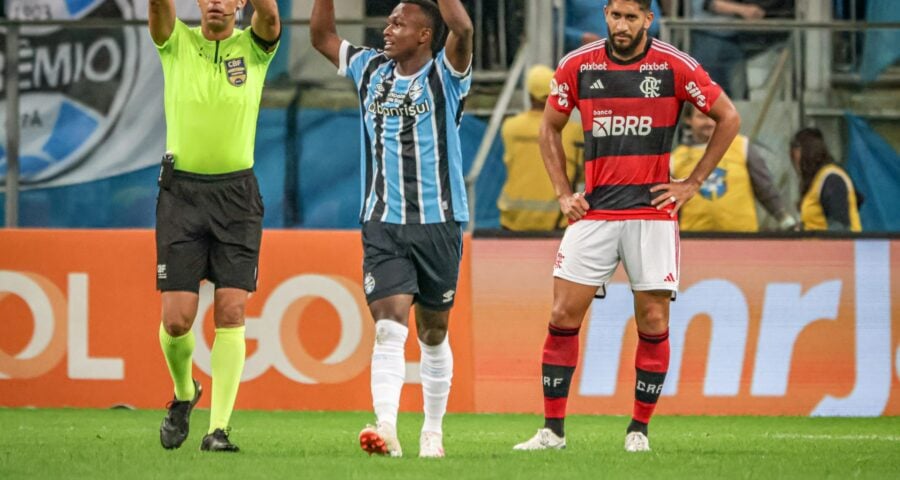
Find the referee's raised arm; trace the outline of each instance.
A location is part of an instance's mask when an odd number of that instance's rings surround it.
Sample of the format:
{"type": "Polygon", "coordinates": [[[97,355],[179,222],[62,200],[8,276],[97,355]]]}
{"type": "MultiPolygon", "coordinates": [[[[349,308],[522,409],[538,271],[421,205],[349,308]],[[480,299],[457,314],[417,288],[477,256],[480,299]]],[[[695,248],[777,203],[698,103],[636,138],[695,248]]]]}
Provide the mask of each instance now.
{"type": "Polygon", "coordinates": [[[160,45],[164,44],[169,38],[173,32],[176,18],[175,7],[172,0],[149,0],[148,5],[148,23],[151,36],[155,44],[160,45]]]}
{"type": "Polygon", "coordinates": [[[251,26],[253,33],[270,45],[267,51],[272,51],[276,45],[281,33],[281,25],[276,0],[250,0],[254,8],[254,12],[251,21],[251,26]]]}
{"type": "Polygon", "coordinates": [[[442,18],[447,25],[449,32],[445,45],[447,59],[456,71],[465,72],[471,63],[473,48],[473,25],[465,9],[459,0],[439,0],[438,5],[442,18]]]}
{"type": "Polygon", "coordinates": [[[339,67],[340,54],[340,50],[342,39],[337,33],[335,22],[334,4],[333,0],[315,0],[310,19],[310,37],[313,47],[321,53],[327,58],[337,67],[339,67]]]}

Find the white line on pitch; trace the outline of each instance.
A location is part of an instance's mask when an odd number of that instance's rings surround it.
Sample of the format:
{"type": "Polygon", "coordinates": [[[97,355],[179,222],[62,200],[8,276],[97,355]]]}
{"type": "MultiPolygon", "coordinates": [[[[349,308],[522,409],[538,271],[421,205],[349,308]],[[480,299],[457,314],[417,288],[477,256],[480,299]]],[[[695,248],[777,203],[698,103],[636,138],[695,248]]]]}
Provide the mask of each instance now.
{"type": "Polygon", "coordinates": [[[900,442],[900,436],[894,435],[879,435],[875,434],[863,435],[839,435],[817,434],[773,434],[771,435],[766,435],[773,438],[788,439],[815,440],[847,440],[858,441],[862,440],[889,441],[900,442]]]}

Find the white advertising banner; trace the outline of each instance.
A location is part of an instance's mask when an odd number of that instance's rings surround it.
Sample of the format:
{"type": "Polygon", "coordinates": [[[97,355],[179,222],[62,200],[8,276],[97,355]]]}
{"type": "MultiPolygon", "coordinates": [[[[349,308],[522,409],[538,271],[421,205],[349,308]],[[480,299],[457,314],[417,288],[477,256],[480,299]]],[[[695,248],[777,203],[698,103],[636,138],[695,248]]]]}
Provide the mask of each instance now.
{"type": "MultiPolygon", "coordinates": [[[[57,186],[86,182],[129,172],[155,164],[165,149],[165,127],[163,107],[163,79],[159,59],[145,25],[102,28],[55,25],[21,26],[19,33],[18,59],[20,132],[19,162],[21,182],[24,188],[57,186]]],[[[20,20],[147,19],[147,2],[124,0],[5,0],[7,17],[20,20]]],[[[6,86],[0,75],[0,118],[0,145],[0,178],[6,174],[6,86]]],[[[199,17],[197,3],[190,0],[175,0],[179,17],[195,19],[199,17]]],[[[0,32],[0,68],[5,76],[6,69],[12,67],[5,54],[8,32],[3,28],[0,32]]]]}

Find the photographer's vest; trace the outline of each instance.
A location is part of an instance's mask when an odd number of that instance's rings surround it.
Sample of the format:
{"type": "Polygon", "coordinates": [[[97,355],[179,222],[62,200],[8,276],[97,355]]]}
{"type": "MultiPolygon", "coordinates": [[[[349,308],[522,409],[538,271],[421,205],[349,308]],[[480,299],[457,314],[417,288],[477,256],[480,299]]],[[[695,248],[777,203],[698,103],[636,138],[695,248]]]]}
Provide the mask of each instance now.
{"type": "Polygon", "coordinates": [[[801,216],[804,230],[828,230],[827,219],[821,201],[821,191],[827,177],[832,174],[837,175],[846,183],[848,195],[848,216],[850,220],[850,231],[859,233],[862,229],[858,211],[857,197],[851,179],[841,168],[832,163],[821,168],[816,174],[801,202],[801,216]]]}
{"type": "MultiPolygon", "coordinates": [[[[696,195],[683,205],[679,212],[680,220],[681,231],[707,231],[752,232],[758,231],[758,225],[754,194],[747,164],[747,154],[750,140],[746,137],[739,134],[731,144],[716,168],[704,182],[696,195]]],[[[687,178],[700,160],[707,148],[707,144],[692,145],[679,145],[672,154],[672,173],[675,178],[687,178]]]]}

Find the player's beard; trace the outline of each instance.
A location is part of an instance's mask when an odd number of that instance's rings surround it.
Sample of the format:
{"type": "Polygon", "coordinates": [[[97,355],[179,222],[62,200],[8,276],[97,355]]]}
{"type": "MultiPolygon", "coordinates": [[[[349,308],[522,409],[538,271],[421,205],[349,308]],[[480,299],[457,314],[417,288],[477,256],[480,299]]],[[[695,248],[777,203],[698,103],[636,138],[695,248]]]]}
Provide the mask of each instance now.
{"type": "Polygon", "coordinates": [[[628,58],[634,55],[637,48],[643,39],[647,29],[642,28],[631,42],[624,47],[620,48],[614,39],[610,42],[614,53],[620,57],[628,58]]]}

